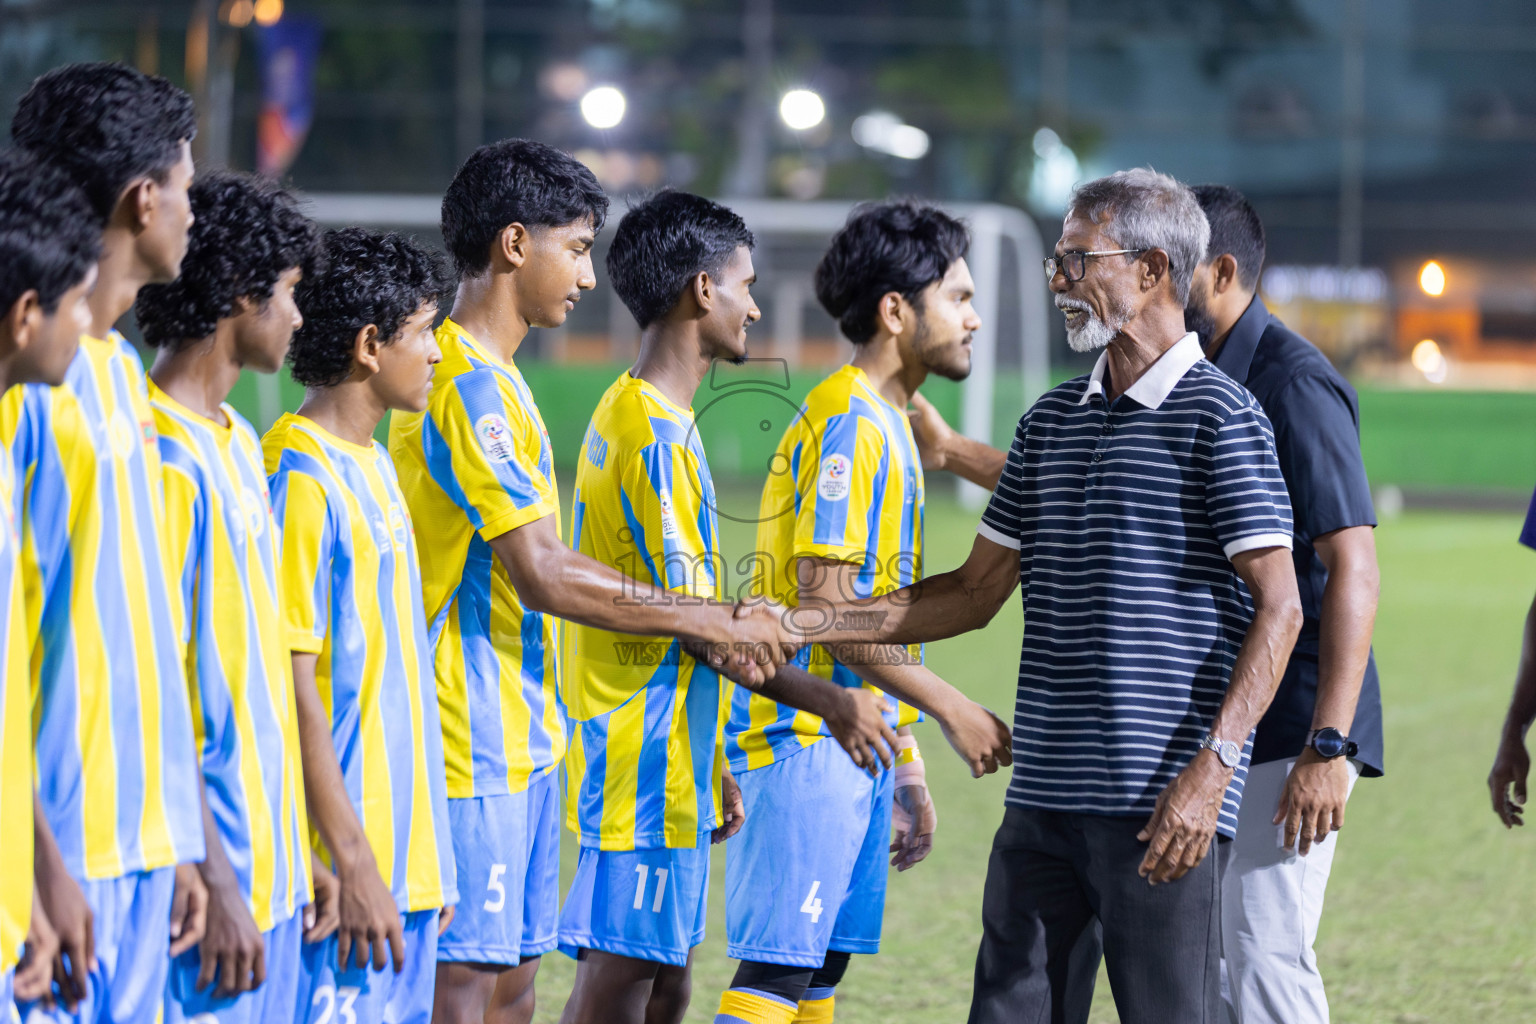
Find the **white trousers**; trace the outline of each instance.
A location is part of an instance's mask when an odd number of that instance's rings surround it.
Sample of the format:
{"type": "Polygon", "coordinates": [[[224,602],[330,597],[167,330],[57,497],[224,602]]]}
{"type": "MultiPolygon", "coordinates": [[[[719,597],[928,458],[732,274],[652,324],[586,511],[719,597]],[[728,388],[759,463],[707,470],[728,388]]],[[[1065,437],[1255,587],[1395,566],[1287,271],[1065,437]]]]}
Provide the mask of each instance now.
{"type": "MultiPolygon", "coordinates": [[[[1271,823],[1294,759],[1251,766],[1245,784],[1237,835],[1230,845],[1222,895],[1222,994],[1228,1021],[1234,1024],[1328,1024],[1329,1011],[1313,948],[1323,908],[1326,887],[1338,841],[1336,834],[1313,846],[1305,857],[1283,847],[1284,826],[1271,823]]],[[[1358,779],[1359,767],[1350,761],[1350,790],[1358,779]]]]}

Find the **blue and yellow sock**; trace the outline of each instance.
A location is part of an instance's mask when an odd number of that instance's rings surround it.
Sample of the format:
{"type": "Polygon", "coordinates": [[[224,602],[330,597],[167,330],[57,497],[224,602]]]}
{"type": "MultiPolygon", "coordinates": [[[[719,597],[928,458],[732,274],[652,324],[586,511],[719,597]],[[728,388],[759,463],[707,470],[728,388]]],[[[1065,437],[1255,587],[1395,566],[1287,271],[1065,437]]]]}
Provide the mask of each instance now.
{"type": "Polygon", "coordinates": [[[835,989],[831,987],[808,988],[798,1005],[792,1024],[831,1024],[834,1018],[835,989]]]}
{"type": "MultiPolygon", "coordinates": [[[[714,1024],[790,1024],[799,1019],[796,1004],[771,994],[748,988],[731,988],[722,994],[714,1024]]],[[[829,1008],[826,1020],[831,1020],[829,1008]]]]}

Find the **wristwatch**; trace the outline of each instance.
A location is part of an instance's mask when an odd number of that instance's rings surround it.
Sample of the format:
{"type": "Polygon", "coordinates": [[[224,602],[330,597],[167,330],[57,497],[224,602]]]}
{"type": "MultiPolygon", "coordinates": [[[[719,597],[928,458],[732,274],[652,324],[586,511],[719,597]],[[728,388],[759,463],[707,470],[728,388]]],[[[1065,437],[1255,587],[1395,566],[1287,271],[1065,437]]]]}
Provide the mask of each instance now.
{"type": "Polygon", "coordinates": [[[1335,728],[1326,727],[1321,729],[1312,730],[1307,737],[1305,746],[1313,750],[1325,760],[1332,760],[1341,756],[1353,758],[1358,754],[1358,744],[1350,739],[1335,728]]]}
{"type": "Polygon", "coordinates": [[[1234,742],[1222,740],[1209,731],[1201,741],[1201,749],[1207,749],[1216,753],[1221,763],[1229,769],[1234,769],[1239,765],[1242,755],[1242,746],[1234,742]]]}

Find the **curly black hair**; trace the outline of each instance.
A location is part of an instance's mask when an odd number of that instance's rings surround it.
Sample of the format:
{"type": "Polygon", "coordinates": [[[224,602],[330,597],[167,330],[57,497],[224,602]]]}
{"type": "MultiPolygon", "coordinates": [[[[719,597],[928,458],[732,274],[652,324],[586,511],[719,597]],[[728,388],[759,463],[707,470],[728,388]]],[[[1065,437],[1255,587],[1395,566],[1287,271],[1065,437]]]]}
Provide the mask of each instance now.
{"type": "Polygon", "coordinates": [[[197,129],[192,97],[163,78],[148,75],[120,63],[78,63],[54,69],[36,79],[19,102],[10,124],[14,143],[65,169],[84,190],[102,224],[108,219],[125,187],[146,175],[161,182],[180,158],[180,142],[192,140],[197,129]]]}
{"type": "Polygon", "coordinates": [[[876,314],[881,297],[895,291],[920,308],[923,290],[946,274],[952,265],[967,253],[970,238],[966,225],[936,207],[909,199],[896,199],[857,206],[834,238],[814,272],[814,286],[819,303],[837,320],[842,333],[855,344],[867,343],[876,333],[876,314]]]}
{"type": "Polygon", "coordinates": [[[219,320],[230,315],[237,300],[248,297],[264,305],[282,273],[298,266],[306,276],[313,272],[319,251],[319,229],[299,211],[295,195],[260,175],[213,171],[197,178],[188,191],[194,218],[180,276],[174,282],[141,287],[134,308],[145,343],[155,348],[169,346],[175,351],[212,334],[219,320]]]}
{"type": "Polygon", "coordinates": [[[64,172],[15,149],[0,152],[0,315],[11,308],[25,292],[36,289],[43,312],[53,315],[64,292],[82,282],[100,255],[101,231],[94,212],[84,193],[64,172]]]}
{"type": "Polygon", "coordinates": [[[427,303],[437,303],[449,287],[444,257],[401,234],[351,227],[327,231],[322,239],[324,266],[317,274],[303,278],[294,295],[305,324],[294,335],[288,358],[293,378],[306,387],[333,387],[345,381],[352,372],[354,343],[359,330],[374,324],[386,345],[395,341],[405,321],[427,303]]]}
{"type": "Polygon", "coordinates": [[[490,264],[490,246],[505,227],[516,222],[530,228],[564,226],[588,217],[597,231],[605,221],[609,200],[590,169],[561,150],[533,140],[509,139],[481,146],[463,163],[443,197],[441,212],[442,235],[459,277],[481,274],[490,264]]]}
{"type": "Polygon", "coordinates": [[[737,214],[725,206],[687,192],[664,190],[630,209],[621,220],[606,257],[606,268],[613,288],[642,329],[671,312],[692,280],[702,271],[716,276],[739,247],[754,248],[756,238],[737,214]]]}

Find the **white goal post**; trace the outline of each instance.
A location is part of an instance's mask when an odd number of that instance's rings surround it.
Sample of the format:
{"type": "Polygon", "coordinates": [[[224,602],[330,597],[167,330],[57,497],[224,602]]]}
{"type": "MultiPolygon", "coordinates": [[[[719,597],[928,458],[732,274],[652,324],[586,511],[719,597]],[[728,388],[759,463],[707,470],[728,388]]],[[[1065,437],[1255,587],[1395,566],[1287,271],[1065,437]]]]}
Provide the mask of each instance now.
{"type": "MultiPolygon", "coordinates": [[[[1050,375],[1047,290],[1038,274],[1044,254],[1042,241],[1033,219],[1017,208],[991,203],[945,203],[940,206],[966,220],[973,235],[968,260],[977,289],[975,304],[983,324],[973,340],[973,371],[963,385],[959,428],[965,435],[1007,448],[1010,438],[993,438],[994,394],[1003,288],[1017,287],[1017,325],[1007,333],[1020,339],[1021,390],[1018,414],[1048,388],[1050,375]],[[1005,246],[1012,246],[1016,281],[1003,282],[1005,246]]],[[[307,214],[326,226],[354,225],[438,230],[440,218],[440,198],[429,195],[374,193],[310,193],[304,197],[307,214]]],[[[840,201],[803,201],[768,199],[727,199],[729,204],[761,239],[791,238],[804,243],[824,244],[844,222],[855,203],[840,201]]],[[[773,347],[780,353],[795,351],[800,341],[802,304],[813,294],[808,268],[777,268],[779,280],[769,301],[773,312],[773,347]]],[[[966,507],[980,507],[987,495],[982,489],[961,480],[958,494],[966,507]]],[[[614,333],[629,321],[616,297],[607,296],[614,333]]],[[[614,210],[604,230],[611,231],[622,211],[614,210]]],[[[276,401],[266,391],[262,401],[276,401]]]]}

